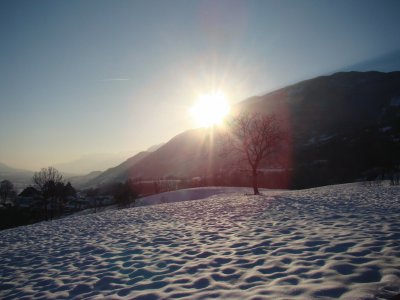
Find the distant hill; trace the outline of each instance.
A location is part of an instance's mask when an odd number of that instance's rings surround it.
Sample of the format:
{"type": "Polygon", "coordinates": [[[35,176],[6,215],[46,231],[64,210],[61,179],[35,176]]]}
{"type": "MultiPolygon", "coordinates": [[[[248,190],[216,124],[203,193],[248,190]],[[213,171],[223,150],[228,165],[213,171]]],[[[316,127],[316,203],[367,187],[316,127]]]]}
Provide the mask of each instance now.
{"type": "Polygon", "coordinates": [[[147,152],[153,152],[157,150],[165,144],[166,143],[159,143],[161,144],[154,145],[150,147],[145,151],[147,152]]]}
{"type": "Polygon", "coordinates": [[[127,172],[137,163],[146,157],[153,152],[156,151],[166,143],[159,143],[161,144],[154,145],[150,147],[145,151],[140,152],[125,161],[117,166],[112,168],[110,168],[103,172],[98,173],[90,179],[83,182],[78,185],[81,187],[94,187],[103,185],[108,183],[121,181],[125,181],[127,177],[127,172]]]}
{"type": "Polygon", "coordinates": [[[24,172],[22,173],[31,172],[31,171],[21,169],[17,169],[9,166],[5,164],[0,162],[0,175],[4,174],[13,173],[19,173],[24,172]]]}
{"type": "Polygon", "coordinates": [[[65,179],[70,182],[74,188],[81,188],[86,186],[88,182],[92,180],[103,173],[102,171],[93,171],[85,175],[76,176],[68,177],[65,179]]]}
{"type": "Polygon", "coordinates": [[[0,163],[0,181],[4,180],[6,179],[11,181],[17,189],[20,189],[32,183],[32,177],[34,172],[28,170],[18,169],[14,168],[2,163],[0,163]]]}
{"type": "MultiPolygon", "coordinates": [[[[400,163],[399,157],[400,127],[400,72],[341,72],[328,76],[323,76],[301,82],[267,94],[263,96],[253,97],[241,102],[235,107],[233,111],[251,111],[277,114],[281,119],[283,125],[290,134],[289,147],[283,154],[283,165],[291,175],[285,186],[298,188],[351,181],[379,174],[384,169],[400,163]]],[[[114,181],[121,181],[131,178],[199,177],[209,176],[217,172],[229,172],[231,163],[217,153],[218,142],[213,131],[206,129],[194,129],[178,135],[152,153],[143,153],[120,165],[107,171],[95,179],[96,184],[114,181]]]]}
{"type": "Polygon", "coordinates": [[[127,157],[128,155],[120,153],[99,153],[95,154],[85,155],[73,161],[62,163],[52,165],[57,169],[64,174],[72,176],[81,175],[86,175],[94,170],[98,170],[103,171],[117,164],[127,157]]]}
{"type": "Polygon", "coordinates": [[[109,169],[89,180],[81,186],[86,187],[94,187],[106,184],[112,182],[125,181],[127,177],[126,175],[129,171],[129,170],[135,166],[135,164],[150,154],[152,152],[143,151],[128,159],[119,165],[115,167],[109,169]]]}
{"type": "Polygon", "coordinates": [[[220,167],[217,150],[214,146],[214,139],[211,131],[204,129],[193,129],[180,134],[176,136],[156,151],[149,154],[123,173],[123,178],[136,178],[140,177],[146,179],[148,178],[183,177],[189,178],[197,176],[206,176],[212,173],[220,167]]]}
{"type": "Polygon", "coordinates": [[[369,71],[378,71],[385,72],[400,71],[400,50],[396,50],[398,51],[393,51],[384,55],[373,58],[356,64],[345,67],[338,71],[346,72],[351,71],[360,71],[364,72],[369,71]]]}

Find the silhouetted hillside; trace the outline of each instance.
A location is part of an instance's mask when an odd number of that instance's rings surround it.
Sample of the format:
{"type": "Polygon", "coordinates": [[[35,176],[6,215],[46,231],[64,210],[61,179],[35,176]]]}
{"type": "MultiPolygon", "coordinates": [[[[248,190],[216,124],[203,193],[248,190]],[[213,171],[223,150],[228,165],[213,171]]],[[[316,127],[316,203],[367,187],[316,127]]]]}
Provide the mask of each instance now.
{"type": "MultiPolygon", "coordinates": [[[[301,82],[259,97],[253,97],[237,104],[234,111],[251,111],[277,114],[282,121],[283,126],[289,133],[289,148],[281,154],[283,165],[289,177],[285,182],[286,187],[299,188],[352,181],[362,178],[371,178],[383,173],[388,174],[399,164],[400,118],[400,72],[383,73],[379,72],[342,72],[327,76],[323,76],[301,82]]],[[[227,174],[232,171],[232,163],[226,161],[226,157],[219,156],[217,152],[218,142],[215,138],[215,131],[207,129],[196,129],[187,131],[175,137],[154,152],[145,155],[139,159],[135,158],[135,164],[126,165],[122,168],[118,167],[118,175],[106,176],[111,169],[102,174],[103,182],[114,180],[122,181],[128,178],[152,178],[210,176],[216,172],[227,174]]]]}
{"type": "Polygon", "coordinates": [[[94,171],[85,175],[69,177],[67,179],[73,186],[78,188],[85,187],[90,181],[99,176],[104,172],[101,171],[94,171]]]}
{"type": "Polygon", "coordinates": [[[9,180],[14,184],[17,189],[19,189],[31,183],[33,174],[33,172],[31,171],[19,169],[14,168],[9,166],[2,163],[0,163],[0,181],[5,179],[9,180]]]}
{"type": "Polygon", "coordinates": [[[148,155],[131,168],[125,173],[125,177],[138,178],[136,177],[146,178],[185,177],[205,176],[211,174],[214,170],[218,168],[219,164],[212,131],[205,129],[196,129],[187,131],[176,136],[156,151],[148,155]]]}
{"type": "Polygon", "coordinates": [[[399,153],[400,123],[400,72],[383,73],[377,72],[343,72],[304,81],[261,97],[254,97],[240,104],[240,109],[267,113],[272,111],[278,112],[281,117],[286,120],[288,129],[292,135],[293,159],[293,168],[292,187],[303,187],[352,181],[360,178],[373,177],[383,173],[391,172],[394,166],[399,164],[399,153]]]}
{"type": "Polygon", "coordinates": [[[128,159],[124,162],[117,166],[109,169],[103,172],[99,175],[93,178],[86,182],[83,186],[88,187],[98,186],[109,183],[120,181],[124,181],[127,179],[125,175],[127,172],[129,170],[135,166],[135,164],[144,158],[152,152],[143,151],[128,159]]]}

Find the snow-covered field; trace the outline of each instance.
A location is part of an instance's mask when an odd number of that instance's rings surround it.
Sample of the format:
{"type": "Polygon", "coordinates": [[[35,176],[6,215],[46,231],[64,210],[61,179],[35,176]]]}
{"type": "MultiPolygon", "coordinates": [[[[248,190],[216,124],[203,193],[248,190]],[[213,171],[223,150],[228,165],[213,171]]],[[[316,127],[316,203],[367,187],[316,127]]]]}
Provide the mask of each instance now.
{"type": "MultiPolygon", "coordinates": [[[[207,189],[191,190],[188,194],[212,196],[206,199],[179,202],[110,211],[91,215],[77,216],[6,230],[0,232],[0,299],[103,299],[212,299],[389,299],[400,292],[400,187],[384,187],[350,184],[299,191],[263,191],[263,196],[247,196],[244,189],[207,189]]],[[[172,193],[163,195],[163,201],[168,202],[178,198],[172,193]]],[[[194,199],[183,196],[177,200],[194,199]]]]}

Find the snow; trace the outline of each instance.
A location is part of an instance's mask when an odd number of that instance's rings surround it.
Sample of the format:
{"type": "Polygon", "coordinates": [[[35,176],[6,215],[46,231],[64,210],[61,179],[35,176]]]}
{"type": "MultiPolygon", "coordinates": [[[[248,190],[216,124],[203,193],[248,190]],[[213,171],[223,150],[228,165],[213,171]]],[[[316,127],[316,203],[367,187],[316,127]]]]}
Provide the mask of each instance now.
{"type": "Polygon", "coordinates": [[[178,202],[192,200],[202,199],[210,197],[216,195],[225,194],[225,196],[236,193],[249,193],[252,191],[248,188],[234,187],[202,187],[200,188],[194,188],[179,190],[168,192],[158,194],[141,198],[137,200],[135,205],[140,206],[158,204],[163,203],[178,202]]]}
{"type": "Polygon", "coordinates": [[[391,130],[393,128],[391,126],[387,126],[382,128],[381,127],[381,132],[387,132],[391,130]]]}
{"type": "Polygon", "coordinates": [[[393,97],[390,102],[390,106],[399,107],[400,105],[400,96],[398,97],[393,97]]]}
{"type": "Polygon", "coordinates": [[[320,142],[325,142],[329,140],[335,136],[336,135],[329,135],[323,134],[325,135],[321,135],[319,139],[320,142]]]}
{"type": "Polygon", "coordinates": [[[318,143],[325,142],[333,138],[336,135],[322,134],[317,137],[313,137],[309,138],[307,142],[306,141],[306,145],[314,144],[318,142],[318,143]]]}
{"type": "MultiPolygon", "coordinates": [[[[202,199],[207,198],[214,195],[223,194],[228,194],[241,192],[244,193],[248,193],[251,191],[247,188],[237,187],[201,187],[197,188],[192,188],[166,192],[161,193],[136,199],[135,203],[131,205],[131,207],[138,206],[143,206],[166,203],[202,199]]],[[[95,208],[90,208],[74,213],[73,216],[80,216],[95,213],[95,208]]],[[[113,205],[105,206],[96,208],[97,212],[102,212],[106,211],[115,210],[119,207],[115,204],[113,205]]]]}
{"type": "Polygon", "coordinates": [[[274,191],[262,190],[262,196],[243,195],[251,189],[205,188],[174,192],[146,199],[148,205],[167,197],[167,201],[185,200],[194,196],[209,197],[204,199],[138,207],[121,210],[111,210],[96,214],[73,217],[0,231],[0,299],[28,298],[33,299],[212,299],[386,299],[400,292],[400,255],[399,186],[371,186],[363,184],[349,184],[298,191],[274,191]]]}

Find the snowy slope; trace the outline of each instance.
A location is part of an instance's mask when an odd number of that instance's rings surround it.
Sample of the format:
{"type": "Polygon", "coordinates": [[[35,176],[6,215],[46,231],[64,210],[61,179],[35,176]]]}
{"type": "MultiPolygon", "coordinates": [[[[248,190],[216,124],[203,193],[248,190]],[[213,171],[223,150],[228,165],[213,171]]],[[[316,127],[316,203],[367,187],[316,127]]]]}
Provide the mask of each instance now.
{"type": "Polygon", "coordinates": [[[208,298],[241,299],[386,299],[400,292],[400,254],[399,187],[367,186],[351,184],[298,191],[263,191],[263,196],[245,196],[243,191],[217,194],[206,199],[147,206],[70,218],[7,230],[0,232],[0,299],[28,298],[33,299],[101,299],[204,299],[208,298]]]}
{"type": "Polygon", "coordinates": [[[145,197],[138,199],[135,204],[136,206],[140,206],[158,204],[174,202],[178,202],[192,200],[204,199],[209,197],[224,194],[225,198],[230,194],[235,194],[239,193],[246,194],[251,194],[251,188],[241,187],[200,187],[198,188],[192,188],[166,192],[145,197]]]}

